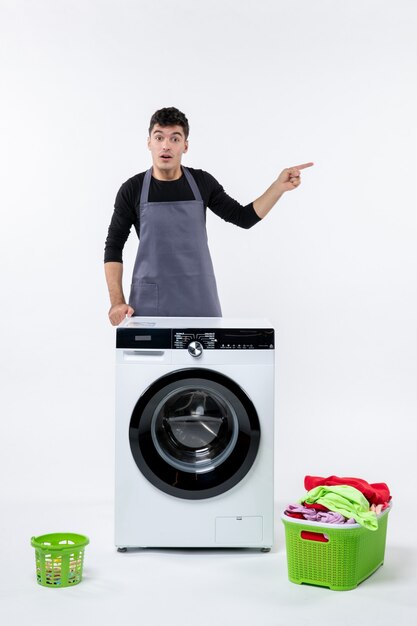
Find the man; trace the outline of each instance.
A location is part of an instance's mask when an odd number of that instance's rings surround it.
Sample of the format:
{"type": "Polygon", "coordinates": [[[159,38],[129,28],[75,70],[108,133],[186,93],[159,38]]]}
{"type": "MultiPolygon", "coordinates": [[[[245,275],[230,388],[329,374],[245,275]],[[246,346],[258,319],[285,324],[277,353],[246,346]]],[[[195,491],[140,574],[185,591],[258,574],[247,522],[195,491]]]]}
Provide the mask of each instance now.
{"type": "Polygon", "coordinates": [[[313,165],[309,163],[285,169],[265,192],[251,204],[242,206],[225,193],[221,185],[207,172],[181,166],[181,159],[188,149],[189,124],[185,115],[174,107],[157,110],[150,120],[148,144],[152,157],[152,166],[148,171],[134,176],[124,183],[117,194],[113,216],[109,227],[105,250],[105,272],[111,303],[108,317],[114,326],[133,314],[147,316],[184,316],[201,317],[222,316],[212,263],[208,246],[205,222],[205,212],[207,207],[223,219],[244,228],[249,228],[264,218],[282,195],[300,186],[300,170],[313,165]],[[122,251],[133,224],[140,240],[133,272],[130,296],[127,304],[122,287],[123,266],[122,251]]]}

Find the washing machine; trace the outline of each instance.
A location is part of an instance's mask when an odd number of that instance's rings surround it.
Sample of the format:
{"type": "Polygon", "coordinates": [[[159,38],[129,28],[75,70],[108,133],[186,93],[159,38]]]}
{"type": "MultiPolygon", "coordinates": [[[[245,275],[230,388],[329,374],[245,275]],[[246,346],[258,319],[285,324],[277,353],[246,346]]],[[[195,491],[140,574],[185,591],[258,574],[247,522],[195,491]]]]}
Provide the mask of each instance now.
{"type": "Polygon", "coordinates": [[[219,318],[154,318],[132,317],[116,329],[116,408],[115,543],[120,552],[133,547],[194,548],[257,548],[268,550],[273,545],[274,455],[274,361],[275,347],[274,330],[268,321],[219,318]]]}

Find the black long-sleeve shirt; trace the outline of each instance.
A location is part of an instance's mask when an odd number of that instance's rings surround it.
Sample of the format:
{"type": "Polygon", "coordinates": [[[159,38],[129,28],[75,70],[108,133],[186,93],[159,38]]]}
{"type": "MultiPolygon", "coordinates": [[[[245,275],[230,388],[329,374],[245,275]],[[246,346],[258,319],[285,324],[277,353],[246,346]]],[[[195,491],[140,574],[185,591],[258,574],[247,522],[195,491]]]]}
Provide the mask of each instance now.
{"type": "MultiPolygon", "coordinates": [[[[145,171],[128,179],[121,187],[116,197],[113,215],[111,220],[105,245],[104,261],[109,262],[113,261],[122,262],[122,254],[124,246],[133,225],[139,238],[140,236],[140,198],[145,171]]],[[[256,214],[252,203],[246,206],[242,206],[235,200],[226,194],[223,188],[213,176],[203,170],[188,168],[194,178],[202,196],[205,209],[209,208],[217,215],[226,221],[247,229],[259,222],[261,218],[256,214]]],[[[149,192],[149,202],[171,202],[194,199],[193,193],[184,174],[182,177],[174,181],[161,181],[152,177],[149,192]]]]}

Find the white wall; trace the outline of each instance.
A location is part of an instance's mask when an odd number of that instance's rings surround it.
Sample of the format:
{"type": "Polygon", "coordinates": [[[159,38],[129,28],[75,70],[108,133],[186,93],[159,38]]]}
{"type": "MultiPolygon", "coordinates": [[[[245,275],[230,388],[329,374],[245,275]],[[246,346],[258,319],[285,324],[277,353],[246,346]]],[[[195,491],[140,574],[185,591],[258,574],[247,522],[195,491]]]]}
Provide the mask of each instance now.
{"type": "MultiPolygon", "coordinates": [[[[208,231],[225,316],[268,316],[277,329],[277,498],[282,501],[302,496],[305,473],[352,475],[389,483],[397,501],[406,506],[410,487],[403,474],[412,471],[416,436],[417,219],[414,192],[416,125],[417,4],[412,0],[301,0],[291,4],[278,0],[142,1],[126,0],[0,0],[2,52],[1,144],[2,212],[0,241],[2,281],[0,469],[3,495],[24,499],[53,493],[65,497],[111,497],[113,481],[114,330],[107,321],[108,299],[102,269],[103,246],[116,192],[123,181],[150,165],[146,139],[149,116],[161,106],[178,106],[191,121],[190,149],[184,164],[210,171],[232,196],[246,204],[258,196],[284,167],[311,160],[317,165],[304,173],[302,188],[284,196],[266,220],[247,232],[208,215],[208,231]]],[[[126,249],[126,283],[136,246],[134,233],[126,249]]]]}

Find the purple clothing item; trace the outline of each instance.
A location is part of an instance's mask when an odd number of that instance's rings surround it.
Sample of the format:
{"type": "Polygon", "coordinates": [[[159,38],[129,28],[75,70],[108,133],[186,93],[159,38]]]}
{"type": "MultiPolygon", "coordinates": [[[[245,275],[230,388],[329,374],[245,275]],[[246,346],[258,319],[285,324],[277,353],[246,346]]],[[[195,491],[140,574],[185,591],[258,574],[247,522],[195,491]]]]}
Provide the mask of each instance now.
{"type": "Polygon", "coordinates": [[[313,521],[321,522],[326,523],[335,523],[340,524],[346,522],[346,518],[341,514],[336,512],[331,511],[325,512],[319,511],[314,519],[309,518],[313,521]]]}
{"type": "Polygon", "coordinates": [[[334,524],[341,524],[346,523],[351,524],[357,522],[352,518],[346,519],[342,514],[331,511],[318,511],[314,508],[304,507],[303,505],[297,504],[293,505],[289,504],[285,512],[301,514],[307,521],[311,521],[334,524]]]}

